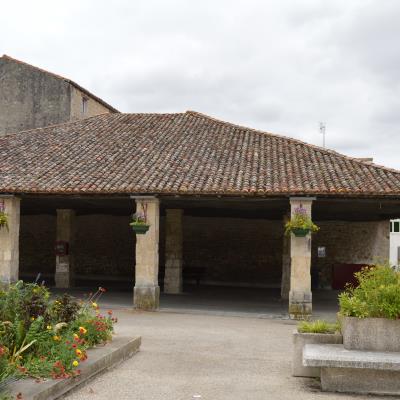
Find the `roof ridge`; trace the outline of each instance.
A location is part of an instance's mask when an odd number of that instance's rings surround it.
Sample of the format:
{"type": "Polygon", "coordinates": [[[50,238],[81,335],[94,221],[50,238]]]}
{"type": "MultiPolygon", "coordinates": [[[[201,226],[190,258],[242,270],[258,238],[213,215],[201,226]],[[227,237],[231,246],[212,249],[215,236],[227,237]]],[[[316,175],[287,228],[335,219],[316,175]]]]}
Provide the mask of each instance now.
{"type": "Polygon", "coordinates": [[[364,166],[386,170],[390,172],[400,174],[400,170],[398,170],[371,162],[366,163],[366,162],[354,157],[343,154],[331,149],[329,149],[303,141],[299,139],[294,138],[279,134],[252,128],[222,120],[214,117],[212,117],[206,114],[191,110],[187,110],[186,113],[194,116],[208,119],[216,123],[227,125],[240,129],[250,131],[261,134],[276,137],[276,138],[286,140],[290,142],[299,144],[327,154],[348,159],[349,160],[355,162],[364,166]]]}
{"type": "Polygon", "coordinates": [[[95,95],[88,90],[83,87],[72,80],[63,76],[47,70],[17,59],[10,56],[6,54],[3,54],[2,58],[9,60],[28,67],[32,68],[49,75],[54,77],[58,79],[61,79],[70,84],[79,90],[83,92],[93,99],[105,106],[107,108],[111,110],[115,113],[119,113],[119,111],[99,97],[95,95]]]}

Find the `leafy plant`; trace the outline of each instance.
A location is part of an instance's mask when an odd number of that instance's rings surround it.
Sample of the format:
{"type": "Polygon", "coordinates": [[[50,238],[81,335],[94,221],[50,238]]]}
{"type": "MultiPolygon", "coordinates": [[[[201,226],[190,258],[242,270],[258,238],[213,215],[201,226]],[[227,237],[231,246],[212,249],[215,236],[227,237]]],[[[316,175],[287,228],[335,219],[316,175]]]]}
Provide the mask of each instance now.
{"type": "Polygon", "coordinates": [[[148,225],[147,223],[147,219],[145,214],[143,213],[134,213],[132,217],[132,221],[130,224],[131,226],[136,225],[148,225]]]}
{"type": "Polygon", "coordinates": [[[339,331],[339,324],[337,323],[333,324],[322,320],[318,320],[314,321],[301,321],[298,326],[298,332],[303,333],[320,333],[325,334],[334,333],[338,331],[339,331]]]}
{"type": "Polygon", "coordinates": [[[84,302],[79,303],[68,295],[59,296],[54,302],[49,299],[49,292],[45,287],[34,284],[26,284],[21,281],[9,287],[6,291],[0,291],[0,389],[10,378],[30,376],[36,378],[51,377],[55,379],[66,378],[79,374],[78,365],[87,359],[86,350],[91,346],[104,343],[111,339],[114,324],[117,320],[112,316],[112,312],[108,311],[108,316],[102,316],[96,302],[106,290],[101,287],[84,302]]]}
{"type": "Polygon", "coordinates": [[[81,307],[76,300],[74,300],[69,294],[65,294],[57,297],[51,306],[49,311],[52,319],[56,322],[61,322],[68,323],[75,320],[81,307]]]}
{"type": "Polygon", "coordinates": [[[313,223],[311,219],[308,215],[306,209],[301,206],[295,209],[292,218],[285,225],[285,234],[288,235],[297,229],[306,230],[313,232],[317,232],[319,229],[319,227],[313,223]]]}
{"type": "Polygon", "coordinates": [[[4,211],[0,209],[0,229],[3,228],[7,228],[8,230],[8,216],[4,211]]]}
{"type": "Polygon", "coordinates": [[[388,265],[375,265],[377,266],[363,268],[360,272],[354,273],[359,286],[354,287],[349,285],[344,292],[339,295],[340,313],[345,316],[364,318],[377,318],[400,319],[400,273],[394,270],[388,265]]]}

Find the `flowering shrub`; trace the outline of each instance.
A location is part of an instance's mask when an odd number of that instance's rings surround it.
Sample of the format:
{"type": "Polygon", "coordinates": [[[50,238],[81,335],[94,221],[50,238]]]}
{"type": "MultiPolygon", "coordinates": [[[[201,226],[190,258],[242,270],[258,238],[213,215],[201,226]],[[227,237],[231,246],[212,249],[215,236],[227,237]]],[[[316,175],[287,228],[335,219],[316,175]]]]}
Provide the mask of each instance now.
{"type": "Polygon", "coordinates": [[[131,226],[136,225],[148,225],[147,223],[147,219],[145,214],[143,213],[134,213],[132,217],[132,221],[130,224],[131,226]]]}
{"type": "Polygon", "coordinates": [[[339,295],[340,313],[346,316],[364,318],[377,318],[400,319],[400,273],[394,270],[389,265],[379,265],[372,267],[366,267],[354,274],[358,282],[358,287],[348,286],[345,291],[339,295]]]}
{"type": "Polygon", "coordinates": [[[285,224],[285,234],[288,235],[293,232],[297,229],[303,230],[307,230],[311,232],[317,232],[319,229],[319,227],[313,223],[311,219],[308,215],[306,209],[301,206],[296,208],[290,221],[285,224]]]}
{"type": "Polygon", "coordinates": [[[58,297],[55,301],[51,301],[49,292],[45,287],[34,284],[26,284],[20,281],[5,291],[0,291],[0,383],[10,375],[22,377],[27,376],[38,378],[51,377],[55,379],[72,377],[80,373],[79,365],[87,359],[87,349],[93,346],[110,340],[116,320],[111,313],[106,316],[101,316],[97,302],[106,289],[101,288],[85,302],[79,303],[67,295],[58,297]]]}

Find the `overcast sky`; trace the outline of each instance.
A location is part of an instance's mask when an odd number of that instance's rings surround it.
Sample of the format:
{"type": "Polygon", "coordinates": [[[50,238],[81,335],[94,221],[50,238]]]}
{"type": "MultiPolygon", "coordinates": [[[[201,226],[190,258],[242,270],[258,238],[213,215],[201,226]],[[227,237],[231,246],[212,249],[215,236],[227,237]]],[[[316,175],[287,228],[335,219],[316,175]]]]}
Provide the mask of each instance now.
{"type": "Polygon", "coordinates": [[[400,169],[400,0],[212,0],[141,0],[56,0],[1,2],[0,21],[0,52],[68,77],[90,90],[123,112],[180,112],[191,109],[222,119],[263,130],[295,137],[313,144],[322,145],[322,137],[319,132],[319,121],[325,122],[327,147],[355,157],[373,157],[375,162],[400,169]]]}

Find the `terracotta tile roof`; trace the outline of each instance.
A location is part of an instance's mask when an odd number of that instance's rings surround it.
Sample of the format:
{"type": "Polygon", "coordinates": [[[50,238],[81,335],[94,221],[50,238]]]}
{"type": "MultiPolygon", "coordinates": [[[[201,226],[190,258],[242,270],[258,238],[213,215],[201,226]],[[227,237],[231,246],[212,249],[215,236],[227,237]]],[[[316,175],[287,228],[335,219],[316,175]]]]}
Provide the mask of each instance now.
{"type": "Polygon", "coordinates": [[[400,196],[400,172],[395,170],[360,161],[331,151],[296,140],[223,122],[193,111],[171,114],[105,114],[79,121],[7,135],[0,138],[0,193],[65,193],[98,194],[129,193],[255,195],[268,196],[273,195],[400,196]]]}
{"type": "Polygon", "coordinates": [[[85,94],[89,97],[101,104],[112,112],[116,113],[120,112],[115,108],[103,100],[75,82],[69,79],[57,74],[48,71],[24,62],[11,57],[5,54],[1,57],[6,60],[14,62],[22,65],[27,66],[36,70],[52,76],[58,79],[60,79],[68,83],[85,94]]]}

